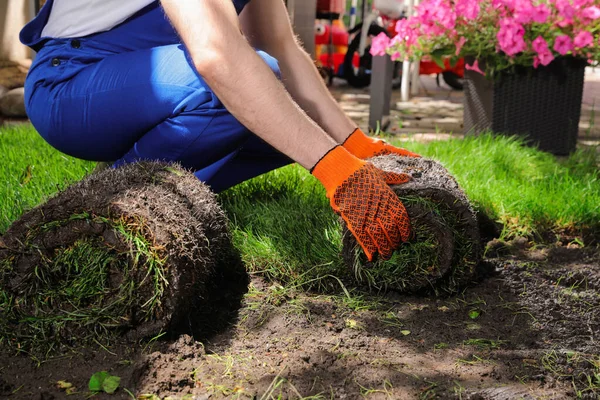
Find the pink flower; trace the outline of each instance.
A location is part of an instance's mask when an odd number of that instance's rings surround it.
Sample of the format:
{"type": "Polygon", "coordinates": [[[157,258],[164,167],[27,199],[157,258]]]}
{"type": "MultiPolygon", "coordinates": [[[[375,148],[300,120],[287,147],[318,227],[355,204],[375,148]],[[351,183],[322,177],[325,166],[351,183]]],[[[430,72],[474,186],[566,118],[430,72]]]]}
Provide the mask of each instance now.
{"type": "Polygon", "coordinates": [[[572,20],[575,15],[575,9],[571,4],[569,0],[556,0],[555,4],[560,16],[568,20],[572,20]]]}
{"type": "Polygon", "coordinates": [[[534,58],[534,67],[537,68],[540,64],[546,66],[551,63],[554,59],[554,56],[551,51],[547,49],[546,51],[541,52],[536,56],[534,58]]]}
{"type": "Polygon", "coordinates": [[[515,20],[519,23],[524,24],[530,23],[533,19],[533,15],[535,10],[530,0],[524,0],[515,4],[515,9],[514,16],[515,20]]]}
{"type": "Polygon", "coordinates": [[[514,11],[517,7],[520,0],[496,0],[492,2],[496,8],[500,8],[504,7],[509,9],[510,11],[514,11]]]}
{"type": "Polygon", "coordinates": [[[443,2],[439,2],[434,12],[434,21],[442,26],[447,29],[454,29],[456,21],[456,14],[449,5],[449,3],[443,2]]]}
{"type": "Polygon", "coordinates": [[[479,13],[480,9],[479,2],[476,0],[456,0],[455,5],[455,9],[457,16],[462,17],[468,20],[476,19],[479,13]]]}
{"type": "Polygon", "coordinates": [[[497,34],[498,43],[501,50],[509,56],[512,56],[527,49],[524,39],[525,30],[522,25],[509,18],[506,18],[500,21],[500,28],[497,34]]]}
{"type": "Polygon", "coordinates": [[[574,47],[579,49],[587,47],[593,44],[593,35],[588,31],[580,31],[575,37],[573,41],[574,47]]]}
{"type": "Polygon", "coordinates": [[[465,37],[461,37],[456,44],[456,50],[455,55],[458,56],[459,56],[461,50],[466,41],[465,37]]]}
{"type": "Polygon", "coordinates": [[[582,13],[581,13],[584,18],[586,18],[594,20],[600,18],[600,8],[599,8],[595,6],[591,6],[586,8],[582,10],[582,13]]]}
{"type": "Polygon", "coordinates": [[[583,8],[593,3],[596,0],[573,0],[573,4],[577,10],[578,9],[583,8]]]}
{"type": "Polygon", "coordinates": [[[396,50],[393,54],[392,52],[391,59],[392,61],[396,61],[397,60],[401,57],[401,53],[397,51],[396,50]]]}
{"type": "Polygon", "coordinates": [[[532,47],[534,51],[538,53],[542,53],[548,51],[548,44],[544,39],[543,37],[539,36],[537,38],[532,41],[532,47]]]}
{"type": "Polygon", "coordinates": [[[557,52],[562,55],[566,55],[568,52],[573,50],[573,42],[569,36],[567,35],[559,35],[555,40],[555,42],[553,48],[557,52]]]}
{"type": "Polygon", "coordinates": [[[478,64],[478,60],[475,60],[472,65],[465,64],[465,69],[471,71],[473,71],[485,76],[485,74],[480,68],[478,64]]]}
{"type": "Polygon", "coordinates": [[[532,47],[535,52],[538,53],[534,58],[534,62],[533,65],[536,69],[540,64],[545,66],[549,64],[554,58],[552,52],[548,49],[548,44],[543,37],[539,36],[532,41],[532,47]]]}
{"type": "Polygon", "coordinates": [[[386,50],[390,43],[390,38],[383,32],[378,35],[372,39],[371,47],[370,52],[373,56],[382,56],[386,54],[386,50]]]}
{"type": "Polygon", "coordinates": [[[400,19],[396,22],[395,29],[396,33],[406,32],[404,31],[406,31],[408,27],[409,21],[408,19],[400,19]]]}
{"type": "Polygon", "coordinates": [[[534,7],[534,9],[532,13],[532,18],[534,22],[539,23],[545,23],[550,15],[550,10],[546,4],[541,4],[536,7],[534,7]]]}
{"type": "MultiPolygon", "coordinates": [[[[593,52],[600,47],[598,36],[600,32],[600,0],[420,0],[416,15],[396,22],[397,35],[391,40],[382,35],[373,41],[371,53],[376,54],[391,54],[394,58],[409,59],[440,52],[458,57],[468,54],[473,50],[479,59],[506,57],[508,62],[499,64],[498,68],[504,68],[513,64],[534,65],[539,68],[552,63],[556,56],[571,54],[583,57],[590,51],[597,60],[598,55],[593,52]]],[[[475,63],[466,69],[483,73],[479,64],[475,63]]]]}
{"type": "Polygon", "coordinates": [[[558,26],[562,28],[566,28],[573,24],[573,19],[563,19],[557,22],[557,24],[558,26]]]}
{"type": "Polygon", "coordinates": [[[420,33],[415,30],[411,27],[408,19],[400,19],[396,24],[396,29],[397,35],[392,39],[392,43],[389,45],[393,45],[399,42],[405,42],[407,46],[411,46],[415,41],[420,34],[420,33]]]}

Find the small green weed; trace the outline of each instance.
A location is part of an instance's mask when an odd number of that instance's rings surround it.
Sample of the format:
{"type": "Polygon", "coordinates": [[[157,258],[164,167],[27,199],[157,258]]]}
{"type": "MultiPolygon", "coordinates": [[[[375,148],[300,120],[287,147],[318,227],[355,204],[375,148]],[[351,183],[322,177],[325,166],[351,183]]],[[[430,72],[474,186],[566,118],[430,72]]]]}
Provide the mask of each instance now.
{"type": "Polygon", "coordinates": [[[552,350],[545,353],[541,358],[541,364],[544,369],[560,379],[571,382],[575,395],[579,398],[592,398],[600,395],[600,354],[585,354],[573,351],[560,351],[552,350]]]}
{"type": "Polygon", "coordinates": [[[89,390],[93,393],[97,393],[104,392],[108,394],[114,394],[119,387],[121,378],[110,374],[106,371],[101,371],[93,374],[90,379],[88,385],[89,390]]]}
{"type": "Polygon", "coordinates": [[[445,349],[449,347],[449,344],[444,342],[442,342],[434,344],[434,349],[437,350],[445,349]]]}
{"type": "Polygon", "coordinates": [[[355,381],[356,385],[360,388],[360,395],[366,398],[371,395],[376,394],[380,394],[384,395],[388,399],[393,399],[393,386],[391,382],[390,383],[387,379],[383,381],[381,389],[366,387],[355,381]]]}
{"type": "Polygon", "coordinates": [[[494,362],[488,359],[482,358],[475,354],[471,354],[469,358],[460,359],[462,358],[457,359],[456,364],[459,365],[461,364],[466,365],[490,364],[494,364],[494,362]]]}
{"type": "Polygon", "coordinates": [[[464,341],[463,340],[463,344],[469,346],[474,346],[480,349],[496,349],[507,343],[503,340],[485,339],[468,339],[464,341]]]}

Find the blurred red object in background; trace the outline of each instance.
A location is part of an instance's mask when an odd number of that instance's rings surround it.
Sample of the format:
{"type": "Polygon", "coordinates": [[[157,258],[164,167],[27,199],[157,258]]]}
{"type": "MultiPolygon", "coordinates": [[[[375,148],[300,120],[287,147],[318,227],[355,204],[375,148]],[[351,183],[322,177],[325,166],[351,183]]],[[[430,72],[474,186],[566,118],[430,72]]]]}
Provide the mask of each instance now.
{"type": "Polygon", "coordinates": [[[343,14],[345,11],[345,0],[317,0],[317,13],[326,13],[343,14]]]}
{"type": "Polygon", "coordinates": [[[320,21],[315,24],[315,44],[320,45],[327,45],[331,44],[335,46],[342,46],[347,47],[349,40],[349,35],[342,21],[336,20],[332,22],[333,28],[325,21],[320,21]],[[333,33],[333,37],[331,37],[331,30],[333,33]]]}

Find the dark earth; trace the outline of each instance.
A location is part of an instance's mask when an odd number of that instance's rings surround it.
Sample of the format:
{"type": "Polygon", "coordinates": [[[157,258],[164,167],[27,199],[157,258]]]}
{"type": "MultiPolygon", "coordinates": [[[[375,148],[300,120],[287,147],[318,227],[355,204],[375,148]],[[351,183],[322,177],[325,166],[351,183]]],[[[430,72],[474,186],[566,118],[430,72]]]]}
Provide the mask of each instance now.
{"type": "Polygon", "coordinates": [[[444,298],[353,292],[352,297],[328,296],[284,289],[276,283],[252,276],[248,285],[243,280],[224,277],[213,286],[212,303],[173,332],[149,341],[105,347],[88,348],[45,361],[4,352],[0,358],[0,397],[12,399],[62,399],[68,395],[56,385],[59,380],[74,384],[75,393],[68,398],[89,398],[88,381],[93,373],[104,370],[121,377],[120,387],[114,395],[95,395],[99,399],[157,398],[215,399],[219,398],[296,399],[306,397],[313,399],[600,399],[600,246],[583,245],[578,238],[563,238],[550,245],[536,246],[521,237],[505,243],[496,239],[488,243],[485,259],[481,266],[479,281],[465,288],[460,294],[444,298]],[[199,327],[194,321],[205,320],[208,315],[215,324],[199,327]]]}

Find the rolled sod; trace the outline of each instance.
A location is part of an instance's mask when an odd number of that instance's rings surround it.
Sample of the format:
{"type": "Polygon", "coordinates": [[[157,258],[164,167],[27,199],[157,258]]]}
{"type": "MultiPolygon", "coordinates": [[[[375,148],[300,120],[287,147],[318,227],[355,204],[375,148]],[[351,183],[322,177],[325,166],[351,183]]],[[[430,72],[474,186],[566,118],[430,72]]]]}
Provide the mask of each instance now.
{"type": "Polygon", "coordinates": [[[342,253],[345,261],[352,269],[357,280],[379,289],[390,289],[406,292],[416,292],[426,290],[431,290],[437,293],[454,292],[473,277],[476,267],[482,256],[479,231],[476,215],[466,196],[456,181],[440,163],[429,159],[404,157],[390,155],[373,158],[369,160],[379,168],[388,171],[412,175],[412,180],[406,184],[391,186],[405,206],[411,220],[412,238],[398,248],[390,260],[378,260],[368,262],[350,231],[344,230],[342,253]]]}
{"type": "Polygon", "coordinates": [[[206,293],[206,286],[216,270],[232,267],[236,262],[236,253],[231,243],[227,219],[212,192],[192,174],[174,165],[145,162],[101,171],[93,174],[25,214],[0,238],[0,339],[18,348],[51,351],[62,345],[71,345],[90,340],[103,342],[125,334],[130,338],[154,336],[178,323],[206,293]]]}

